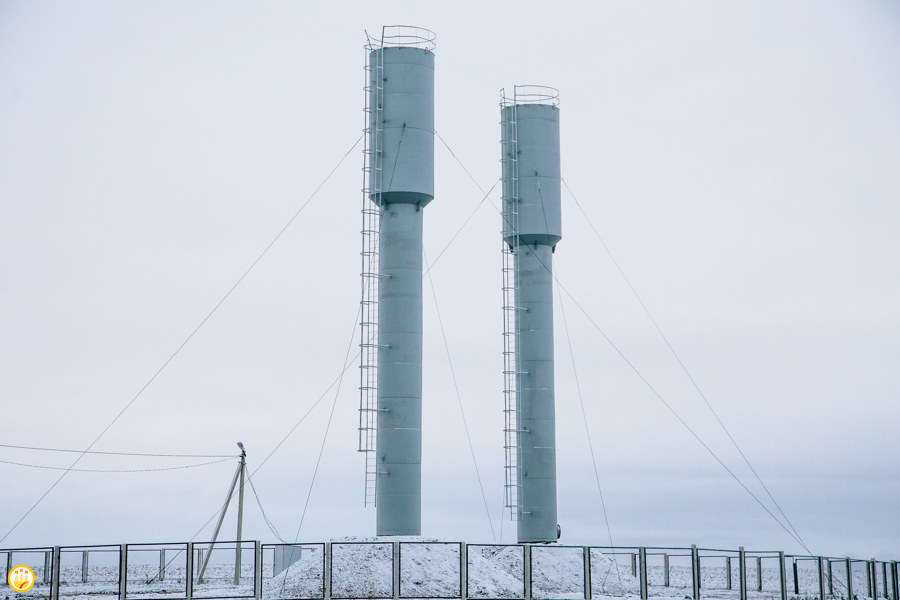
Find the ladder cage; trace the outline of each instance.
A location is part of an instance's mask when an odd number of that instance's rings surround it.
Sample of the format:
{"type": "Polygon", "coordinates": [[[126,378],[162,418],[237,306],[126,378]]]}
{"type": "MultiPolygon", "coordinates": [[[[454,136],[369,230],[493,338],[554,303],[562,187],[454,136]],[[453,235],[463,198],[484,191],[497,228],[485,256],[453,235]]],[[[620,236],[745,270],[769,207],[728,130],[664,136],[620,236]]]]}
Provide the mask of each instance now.
{"type": "Polygon", "coordinates": [[[502,246],[502,282],[504,411],[505,505],[513,521],[520,519],[521,487],[519,468],[521,461],[521,448],[519,441],[520,404],[518,313],[518,263],[516,253],[518,242],[518,195],[517,125],[515,103],[509,104],[509,100],[502,90],[501,95],[501,107],[512,109],[502,113],[501,126],[506,144],[501,158],[502,170],[507,180],[503,188],[502,205],[503,209],[502,246]],[[511,244],[507,236],[513,236],[514,240],[511,244]]]}
{"type": "Polygon", "coordinates": [[[366,45],[365,80],[364,90],[366,99],[365,111],[362,217],[360,336],[360,397],[358,438],[358,451],[365,454],[365,485],[364,506],[375,506],[376,496],[376,455],[378,362],[379,240],[382,210],[379,196],[383,189],[383,172],[378,158],[383,150],[383,55],[379,48],[373,47],[371,41],[366,45]]]}

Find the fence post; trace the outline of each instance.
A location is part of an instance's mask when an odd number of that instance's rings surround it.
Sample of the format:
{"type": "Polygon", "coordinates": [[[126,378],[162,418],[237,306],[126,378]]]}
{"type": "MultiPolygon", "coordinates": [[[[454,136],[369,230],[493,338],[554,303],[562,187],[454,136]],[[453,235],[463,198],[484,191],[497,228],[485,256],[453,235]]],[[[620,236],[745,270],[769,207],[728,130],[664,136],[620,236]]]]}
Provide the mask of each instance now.
{"type": "Polygon", "coordinates": [[[584,596],[585,600],[591,600],[592,594],[591,571],[590,548],[589,546],[583,547],[584,577],[584,596]]]}
{"type": "Polygon", "coordinates": [[[853,600],[852,585],[852,562],[850,558],[846,556],[845,561],[846,565],[847,581],[847,592],[848,600],[853,600]]]}
{"type": "Polygon", "coordinates": [[[185,580],[186,600],[192,600],[193,596],[193,592],[194,548],[193,542],[188,542],[186,550],[186,573],[185,580]]]}
{"type": "Polygon", "coordinates": [[[532,566],[531,559],[531,544],[527,544],[523,546],[524,554],[524,596],[525,600],[532,600],[532,575],[531,570],[532,566]]]}
{"type": "Polygon", "coordinates": [[[699,554],[699,550],[698,549],[696,558],[697,572],[697,585],[698,589],[702,589],[702,563],[701,558],[699,554]]]}
{"type": "Polygon", "coordinates": [[[82,555],[82,583],[87,583],[89,574],[89,550],[83,550],[82,555]]]}
{"type": "Polygon", "coordinates": [[[732,577],[732,560],[730,556],[726,556],[726,577],[727,577],[726,581],[728,590],[733,590],[732,577]]]}
{"type": "Polygon", "coordinates": [[[778,551],[779,568],[780,590],[781,600],[787,600],[787,583],[786,578],[785,557],[783,551],[778,551]]]}
{"type": "Polygon", "coordinates": [[[900,589],[898,589],[898,575],[900,575],[898,572],[898,565],[897,561],[892,561],[891,565],[892,591],[893,600],[900,600],[900,589]]]}
{"type": "Polygon", "coordinates": [[[467,555],[467,546],[465,542],[460,542],[459,546],[460,564],[460,579],[459,583],[460,589],[460,600],[467,600],[468,582],[467,571],[468,562],[467,555]]]}
{"type": "Polygon", "coordinates": [[[392,592],[394,600],[399,600],[400,596],[400,542],[395,540],[392,544],[392,567],[393,583],[392,592]]]}
{"type": "Polygon", "coordinates": [[[884,597],[888,599],[888,586],[887,563],[882,561],[882,571],[883,593],[884,597]]]}
{"type": "Polygon", "coordinates": [[[254,594],[255,600],[261,600],[262,596],[262,582],[263,560],[261,542],[258,540],[254,542],[254,594]]]}
{"type": "Polygon", "coordinates": [[[52,550],[48,550],[44,552],[43,584],[49,584],[51,581],[52,555],[52,550]]]}
{"type": "Polygon", "coordinates": [[[323,600],[331,600],[332,592],[332,543],[330,542],[325,543],[324,581],[323,600]]]}
{"type": "Polygon", "coordinates": [[[825,600],[825,577],[824,570],[823,557],[819,556],[817,559],[818,579],[819,585],[819,600],[825,600]]]}
{"type": "Polygon", "coordinates": [[[799,596],[799,586],[798,567],[796,558],[794,557],[792,560],[793,577],[794,589],[794,594],[799,596]]]}
{"type": "Polygon", "coordinates": [[[664,560],[664,586],[669,588],[670,584],[669,556],[666,552],[665,552],[663,556],[664,560]]]}
{"type": "Polygon", "coordinates": [[[693,600],[700,600],[700,580],[699,557],[699,553],[696,545],[691,545],[691,552],[692,573],[693,595],[693,600]]]}
{"type": "Polygon", "coordinates": [[[833,563],[831,559],[828,559],[827,571],[828,577],[828,583],[829,595],[834,596],[833,585],[833,563]]]}
{"type": "MultiPolygon", "coordinates": [[[[127,591],[127,544],[119,545],[119,587],[118,594],[119,600],[125,600],[127,591]]],[[[189,595],[187,599],[191,599],[189,595]]]]}
{"type": "Polygon", "coordinates": [[[639,557],[640,587],[641,600],[648,600],[648,577],[646,547],[640,547],[638,555],[639,557]]]}
{"type": "Polygon", "coordinates": [[[873,563],[874,559],[870,559],[872,560],[866,561],[866,569],[867,591],[868,596],[873,599],[878,597],[874,588],[874,582],[873,563]]]}
{"type": "Polygon", "coordinates": [[[11,550],[6,553],[7,554],[6,569],[6,575],[4,576],[4,580],[8,579],[9,572],[12,570],[13,564],[13,553],[11,550]]]}
{"type": "Polygon", "coordinates": [[[638,576],[637,565],[637,556],[635,553],[631,553],[631,561],[632,573],[632,577],[636,577],[638,576]]]}
{"type": "Polygon", "coordinates": [[[52,553],[51,580],[51,585],[50,596],[51,600],[59,600],[60,575],[61,567],[61,547],[55,546],[52,553]]]}
{"type": "Polygon", "coordinates": [[[747,600],[746,564],[746,556],[744,547],[740,546],[738,551],[739,573],[739,596],[740,600],[747,600]]]}
{"type": "Polygon", "coordinates": [[[757,587],[760,592],[763,590],[762,567],[762,559],[761,555],[756,557],[757,569],[757,587]]]}

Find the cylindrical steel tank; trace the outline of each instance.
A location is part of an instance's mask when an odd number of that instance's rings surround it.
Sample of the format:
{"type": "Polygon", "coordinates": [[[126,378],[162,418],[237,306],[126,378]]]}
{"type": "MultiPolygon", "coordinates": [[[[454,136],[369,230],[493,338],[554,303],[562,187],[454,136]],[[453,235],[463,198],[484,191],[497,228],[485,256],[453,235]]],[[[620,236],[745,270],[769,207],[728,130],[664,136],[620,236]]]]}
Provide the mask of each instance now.
{"type": "Polygon", "coordinates": [[[434,198],[434,73],[433,34],[418,28],[385,28],[397,32],[397,36],[383,36],[381,43],[369,52],[369,147],[375,150],[370,199],[381,207],[379,241],[377,434],[376,439],[376,535],[421,535],[422,361],[422,255],[423,208],[434,198]]]}
{"type": "Polygon", "coordinates": [[[376,203],[401,202],[424,206],[434,198],[434,54],[427,48],[399,46],[374,49],[369,54],[369,78],[382,80],[369,82],[369,106],[377,109],[370,112],[369,147],[378,149],[375,162],[376,171],[380,172],[380,197],[375,198],[376,189],[370,191],[376,203]]]}
{"type": "Polygon", "coordinates": [[[518,542],[522,543],[555,542],[558,538],[556,471],[552,268],[552,258],[556,245],[561,239],[561,195],[558,94],[555,89],[533,86],[516,86],[512,99],[504,96],[501,106],[501,135],[503,203],[503,241],[513,256],[515,296],[516,382],[517,507],[518,542]]]}
{"type": "Polygon", "coordinates": [[[516,223],[520,243],[555,246],[561,238],[559,127],[559,108],[552,104],[512,104],[501,109],[503,168],[502,180],[503,192],[504,237],[512,245],[516,233],[513,229],[516,223]],[[519,200],[516,204],[511,203],[514,196],[519,200]]]}

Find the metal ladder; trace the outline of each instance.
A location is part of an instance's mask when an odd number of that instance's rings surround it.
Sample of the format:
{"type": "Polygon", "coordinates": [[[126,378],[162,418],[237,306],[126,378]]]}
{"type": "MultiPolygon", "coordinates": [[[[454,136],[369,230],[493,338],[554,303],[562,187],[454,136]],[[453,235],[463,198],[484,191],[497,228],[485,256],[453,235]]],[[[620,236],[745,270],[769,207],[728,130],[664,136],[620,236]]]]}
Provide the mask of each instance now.
{"type": "Polygon", "coordinates": [[[520,518],[520,508],[521,484],[519,478],[519,467],[521,463],[521,450],[518,442],[519,428],[519,386],[518,291],[518,268],[516,250],[518,243],[518,206],[519,202],[518,181],[517,119],[515,103],[511,109],[512,119],[503,125],[508,128],[512,151],[501,158],[511,174],[509,196],[503,199],[503,207],[509,207],[502,237],[503,311],[504,407],[505,505],[514,521],[520,518]],[[511,247],[505,238],[508,230],[517,238],[511,247]]]}
{"type": "MultiPolygon", "coordinates": [[[[360,394],[358,451],[365,453],[365,506],[376,506],[376,459],[378,356],[379,239],[382,209],[380,204],[383,180],[383,172],[380,160],[383,149],[383,118],[384,80],[383,52],[379,47],[375,52],[374,65],[367,59],[365,68],[366,76],[366,96],[364,146],[363,191],[362,220],[360,340],[360,394]]],[[[369,45],[366,50],[374,49],[369,45]]]]}

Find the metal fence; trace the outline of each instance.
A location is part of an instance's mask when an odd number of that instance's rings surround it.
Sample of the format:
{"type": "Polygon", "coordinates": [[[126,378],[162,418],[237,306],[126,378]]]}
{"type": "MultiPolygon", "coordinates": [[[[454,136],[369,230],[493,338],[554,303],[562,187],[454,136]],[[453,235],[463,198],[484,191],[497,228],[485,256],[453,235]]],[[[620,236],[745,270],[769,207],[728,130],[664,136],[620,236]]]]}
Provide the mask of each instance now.
{"type": "Polygon", "coordinates": [[[684,548],[469,544],[452,542],[339,542],[287,545],[246,542],[134,544],[95,546],[0,549],[0,568],[4,567],[4,579],[15,566],[27,565],[35,572],[35,587],[15,597],[57,599],[95,596],[125,599],[211,600],[221,598],[267,600],[381,600],[420,599],[539,600],[603,600],[611,598],[759,600],[900,599],[899,562],[828,557],[788,555],[782,552],[684,548]]]}

